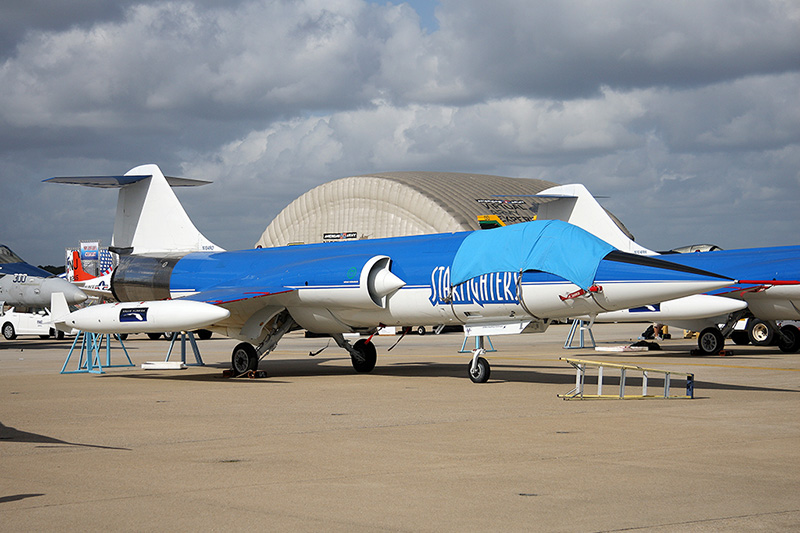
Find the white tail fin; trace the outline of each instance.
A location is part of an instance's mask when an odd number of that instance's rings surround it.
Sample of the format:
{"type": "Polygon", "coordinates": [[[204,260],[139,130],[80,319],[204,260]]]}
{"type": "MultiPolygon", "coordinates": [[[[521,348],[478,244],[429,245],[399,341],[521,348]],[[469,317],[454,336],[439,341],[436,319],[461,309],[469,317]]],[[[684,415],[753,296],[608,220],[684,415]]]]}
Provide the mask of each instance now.
{"type": "Polygon", "coordinates": [[[221,249],[204,237],[194,226],[157,165],[150,164],[137,167],[129,171],[125,176],[146,175],[150,177],[122,187],[119,194],[112,244],[117,249],[132,248],[132,253],[143,254],[202,251],[200,250],[220,251],[221,249]]]}
{"type": "Polygon", "coordinates": [[[149,164],[134,168],[122,176],[60,177],[44,180],[50,182],[77,184],[105,188],[120,188],[112,241],[112,248],[119,253],[148,254],[163,254],[199,251],[223,251],[200,233],[191,221],[170,186],[186,186],[205,185],[207,181],[165,177],[157,165],[149,164]]]}
{"type": "Polygon", "coordinates": [[[639,255],[657,255],[657,253],[638,245],[625,234],[585,187],[580,184],[571,184],[553,187],[540,192],[535,196],[542,197],[555,198],[554,201],[541,204],[538,211],[537,219],[544,220],[562,220],[582,228],[622,251],[639,255]]]}
{"type": "Polygon", "coordinates": [[[53,326],[58,330],[69,332],[72,328],[66,326],[65,321],[66,317],[70,314],[70,312],[64,293],[59,292],[51,293],[51,300],[50,313],[53,326]]]}

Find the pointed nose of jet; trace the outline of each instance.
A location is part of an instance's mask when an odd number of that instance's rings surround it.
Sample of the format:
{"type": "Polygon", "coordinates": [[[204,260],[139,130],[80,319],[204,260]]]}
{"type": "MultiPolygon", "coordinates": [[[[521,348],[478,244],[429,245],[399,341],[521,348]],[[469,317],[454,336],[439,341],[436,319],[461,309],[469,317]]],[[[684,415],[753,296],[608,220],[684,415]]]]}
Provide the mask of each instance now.
{"type": "Polygon", "coordinates": [[[81,289],[64,279],[55,277],[46,279],[43,287],[45,288],[45,297],[48,303],[50,302],[50,295],[60,292],[64,294],[66,300],[69,305],[75,305],[83,302],[89,297],[81,289]]]}
{"type": "Polygon", "coordinates": [[[637,256],[620,252],[613,252],[604,259],[598,271],[598,278],[605,277],[609,283],[603,283],[603,293],[597,299],[605,309],[621,309],[649,303],[657,303],[695,294],[704,293],[732,285],[734,280],[714,273],[667,262],[656,258],[637,256]],[[640,303],[632,304],[636,299],[640,303]]]}
{"type": "Polygon", "coordinates": [[[75,305],[84,302],[88,298],[87,294],[77,287],[69,282],[69,288],[65,288],[64,294],[67,301],[69,305],[75,305]]]}

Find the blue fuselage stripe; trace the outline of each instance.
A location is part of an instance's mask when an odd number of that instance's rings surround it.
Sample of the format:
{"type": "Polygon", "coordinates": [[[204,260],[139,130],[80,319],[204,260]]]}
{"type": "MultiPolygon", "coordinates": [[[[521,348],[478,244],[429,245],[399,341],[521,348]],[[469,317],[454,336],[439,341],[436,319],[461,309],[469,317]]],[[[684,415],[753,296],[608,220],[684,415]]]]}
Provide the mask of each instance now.
{"type": "MultiPolygon", "coordinates": [[[[234,293],[240,288],[243,296],[248,291],[278,292],[293,288],[348,288],[358,284],[362,268],[370,258],[380,255],[389,256],[392,261],[391,271],[406,283],[406,288],[426,288],[432,291],[435,286],[449,285],[449,270],[459,246],[470,232],[416,236],[334,243],[328,243],[226,252],[202,252],[189,254],[178,261],[172,273],[170,288],[173,292],[199,292],[228,290],[234,293]]],[[[663,282],[708,279],[703,276],[667,269],[603,260],[597,270],[596,283],[663,282]]],[[[564,284],[569,282],[558,276],[538,271],[528,271],[523,274],[521,282],[525,284],[564,284]]],[[[504,291],[508,290],[509,278],[492,278],[493,282],[504,285],[504,291]]]]}

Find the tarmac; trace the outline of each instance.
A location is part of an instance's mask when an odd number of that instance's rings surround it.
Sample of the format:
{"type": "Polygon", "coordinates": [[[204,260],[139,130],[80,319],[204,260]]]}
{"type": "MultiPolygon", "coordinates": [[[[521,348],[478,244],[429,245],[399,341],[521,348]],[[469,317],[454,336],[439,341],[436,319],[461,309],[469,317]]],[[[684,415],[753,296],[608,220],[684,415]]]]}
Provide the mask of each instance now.
{"type": "MultiPolygon", "coordinates": [[[[732,356],[690,356],[696,341],[677,338],[659,343],[661,351],[611,353],[562,348],[569,326],[556,324],[544,334],[494,337],[489,383],[473,384],[466,375],[469,354],[459,353],[461,334],[407,336],[388,352],[399,337],[375,337],[379,363],[371,374],[355,374],[345,353],[333,343],[314,358],[307,355],[324,347],[329,339],[288,334],[261,366],[268,378],[223,378],[235,341],[217,336],[199,343],[206,366],[167,371],[141,369],[142,362],[164,360],[168,343],[136,335],[124,342],[135,367],[109,367],[104,374],[60,374],[71,342],[27,338],[0,342],[0,530],[7,531],[455,531],[800,531],[800,354],[786,354],[773,347],[731,346],[732,356]],[[558,398],[575,387],[575,372],[560,356],[695,373],[695,399],[565,400],[558,398]]],[[[598,324],[593,331],[600,346],[623,345],[636,338],[646,324],[598,324]]],[[[111,364],[127,362],[120,348],[113,349],[111,364]]],[[[619,389],[608,369],[605,393],[619,389]]],[[[630,380],[626,392],[635,393],[638,381],[630,380]]],[[[681,381],[673,382],[674,393],[683,393],[681,381]]],[[[74,354],[67,371],[78,367],[74,354]]]]}

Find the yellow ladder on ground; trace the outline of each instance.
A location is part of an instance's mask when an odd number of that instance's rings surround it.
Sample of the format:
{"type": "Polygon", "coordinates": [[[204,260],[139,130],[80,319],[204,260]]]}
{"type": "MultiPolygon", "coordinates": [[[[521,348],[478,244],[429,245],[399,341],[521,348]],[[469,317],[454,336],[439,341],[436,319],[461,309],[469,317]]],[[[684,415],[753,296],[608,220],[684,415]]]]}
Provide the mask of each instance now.
{"type": "Polygon", "coordinates": [[[573,399],[651,399],[657,398],[666,399],[694,399],[694,374],[641,367],[636,365],[627,365],[566,358],[559,358],[574,367],[577,371],[575,388],[566,394],[557,396],[566,400],[573,399]],[[604,368],[610,368],[619,369],[620,373],[619,382],[620,386],[618,394],[603,394],[604,368]],[[642,372],[642,393],[634,395],[626,394],[626,381],[629,371],[642,372]],[[648,394],[648,379],[651,374],[663,374],[663,394],[648,394]],[[597,368],[597,394],[589,394],[585,393],[586,379],[586,373],[588,368],[597,368]],[[670,395],[670,388],[673,375],[685,378],[686,390],[686,395],[670,395]]]}

